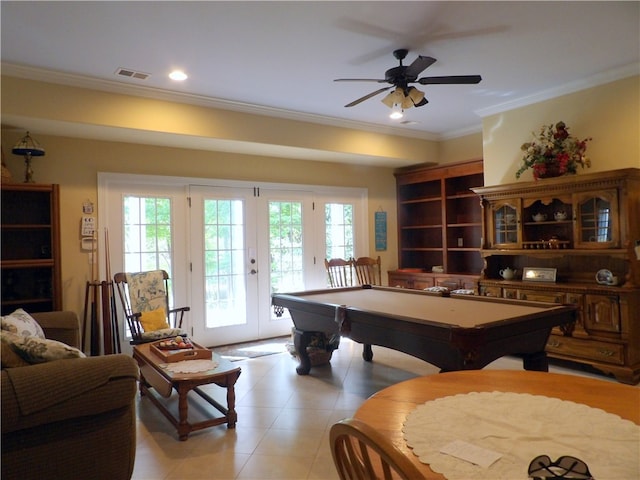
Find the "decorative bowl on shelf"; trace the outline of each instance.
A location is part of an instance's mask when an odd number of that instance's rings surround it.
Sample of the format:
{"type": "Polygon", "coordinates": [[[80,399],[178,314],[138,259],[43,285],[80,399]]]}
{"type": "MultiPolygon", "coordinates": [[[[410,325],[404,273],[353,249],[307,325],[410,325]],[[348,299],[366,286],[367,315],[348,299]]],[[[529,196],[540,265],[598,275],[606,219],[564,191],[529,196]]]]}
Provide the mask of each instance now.
{"type": "Polygon", "coordinates": [[[596,274],[596,279],[597,283],[603,285],[614,286],[618,284],[618,279],[610,270],[604,269],[600,269],[596,274]]]}
{"type": "Polygon", "coordinates": [[[532,214],[532,219],[536,222],[541,222],[546,221],[547,217],[548,216],[544,213],[537,213],[533,215],[532,214]]]}
{"type": "Polygon", "coordinates": [[[554,213],[554,219],[557,221],[562,221],[567,219],[567,213],[564,211],[558,211],[554,213]]]}

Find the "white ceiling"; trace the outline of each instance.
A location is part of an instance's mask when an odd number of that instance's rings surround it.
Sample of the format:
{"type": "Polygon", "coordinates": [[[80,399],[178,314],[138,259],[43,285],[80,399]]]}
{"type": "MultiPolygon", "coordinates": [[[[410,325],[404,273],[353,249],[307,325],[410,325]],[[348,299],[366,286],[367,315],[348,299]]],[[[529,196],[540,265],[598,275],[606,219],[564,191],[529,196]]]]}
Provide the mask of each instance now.
{"type": "Polygon", "coordinates": [[[638,73],[640,62],[640,2],[416,2],[244,2],[15,2],[1,1],[1,49],[3,73],[109,89],[172,97],[181,100],[264,114],[440,139],[480,131],[482,116],[638,73]],[[384,78],[384,71],[399,64],[391,53],[398,48],[410,49],[405,65],[410,64],[418,54],[432,56],[438,60],[420,76],[481,74],[483,81],[477,85],[433,85],[417,87],[427,93],[428,105],[406,111],[404,120],[414,123],[402,125],[388,118],[389,109],[380,102],[384,93],[349,109],[344,105],[387,84],[351,82],[335,83],[334,78],[384,78]],[[151,74],[145,82],[114,75],[119,66],[151,74]],[[178,85],[166,77],[174,68],[184,69],[190,79],[178,85]]]}

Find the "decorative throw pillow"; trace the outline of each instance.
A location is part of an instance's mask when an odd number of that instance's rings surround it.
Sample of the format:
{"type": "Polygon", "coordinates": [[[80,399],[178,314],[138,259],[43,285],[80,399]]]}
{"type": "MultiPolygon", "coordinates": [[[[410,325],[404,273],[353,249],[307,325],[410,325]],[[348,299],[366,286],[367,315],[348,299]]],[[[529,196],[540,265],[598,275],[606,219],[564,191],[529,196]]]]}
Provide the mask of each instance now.
{"type": "Polygon", "coordinates": [[[144,331],[145,332],[149,332],[164,329],[171,328],[167,322],[166,317],[166,312],[164,308],[159,308],[159,309],[143,312],[140,317],[140,322],[144,331]]]}
{"type": "Polygon", "coordinates": [[[41,327],[34,318],[31,316],[21,308],[6,316],[2,316],[1,321],[1,329],[26,337],[29,336],[34,336],[43,339],[46,337],[41,327]]]}
{"type": "Polygon", "coordinates": [[[0,347],[1,365],[2,369],[19,367],[29,365],[25,360],[16,353],[12,346],[14,342],[22,339],[22,337],[5,330],[0,330],[0,341],[1,343],[0,347]]]}
{"type": "Polygon", "coordinates": [[[143,332],[140,339],[144,342],[148,342],[155,341],[178,336],[178,335],[187,337],[186,332],[179,328],[167,328],[148,332],[143,332]]]}
{"type": "Polygon", "coordinates": [[[80,358],[87,357],[84,353],[78,349],[55,340],[43,339],[33,336],[29,337],[23,337],[19,339],[12,344],[13,349],[25,360],[31,364],[38,363],[43,363],[55,360],[63,359],[80,358]]]}

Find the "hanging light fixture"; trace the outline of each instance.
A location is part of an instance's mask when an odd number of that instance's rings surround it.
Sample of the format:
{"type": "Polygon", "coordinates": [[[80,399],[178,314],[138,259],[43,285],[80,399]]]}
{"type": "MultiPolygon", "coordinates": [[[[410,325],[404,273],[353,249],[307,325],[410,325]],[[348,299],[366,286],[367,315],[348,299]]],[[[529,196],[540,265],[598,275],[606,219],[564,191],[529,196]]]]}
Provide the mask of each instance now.
{"type": "Polygon", "coordinates": [[[421,106],[427,103],[424,92],[420,91],[414,87],[405,88],[398,86],[380,101],[392,109],[390,116],[393,119],[398,119],[403,117],[403,111],[414,106],[421,106]]]}
{"type": "MultiPolygon", "coordinates": [[[[407,98],[412,104],[408,106],[421,106],[429,102],[425,98],[424,92],[420,91],[414,87],[410,87],[407,92],[407,98]]],[[[404,108],[410,108],[406,107],[404,108]]]]}
{"type": "Polygon", "coordinates": [[[26,134],[12,149],[12,153],[16,155],[24,156],[25,160],[25,168],[26,166],[24,183],[34,183],[33,174],[33,170],[31,164],[32,157],[45,156],[45,149],[35,140],[30,135],[28,130],[26,134]]]}
{"type": "Polygon", "coordinates": [[[395,104],[392,108],[389,117],[392,119],[396,120],[402,118],[403,118],[404,114],[403,111],[402,106],[398,104],[395,104]]]}
{"type": "Polygon", "coordinates": [[[380,101],[390,108],[392,108],[396,105],[401,105],[405,97],[404,93],[401,87],[396,87],[392,92],[387,95],[380,101]]]}

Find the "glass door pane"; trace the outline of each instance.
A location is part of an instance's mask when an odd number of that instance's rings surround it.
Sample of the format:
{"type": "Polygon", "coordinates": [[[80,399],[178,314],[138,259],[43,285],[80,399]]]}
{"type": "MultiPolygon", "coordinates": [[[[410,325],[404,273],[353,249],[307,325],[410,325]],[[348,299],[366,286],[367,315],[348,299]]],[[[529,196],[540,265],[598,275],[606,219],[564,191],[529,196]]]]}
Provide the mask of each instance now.
{"type": "Polygon", "coordinates": [[[252,189],[192,186],[190,190],[191,203],[190,222],[191,246],[191,278],[193,339],[206,347],[258,339],[256,244],[255,200],[252,189]]]}
{"type": "Polygon", "coordinates": [[[294,292],[304,289],[303,248],[303,229],[302,202],[295,202],[269,201],[268,205],[269,215],[269,241],[271,293],[294,292]]]}
{"type": "Polygon", "coordinates": [[[494,220],[495,222],[495,243],[500,244],[510,244],[517,243],[518,240],[517,235],[518,230],[517,217],[517,213],[516,209],[508,205],[503,205],[495,210],[494,220]]]}
{"type": "Polygon", "coordinates": [[[259,330],[261,339],[290,334],[293,324],[286,309],[281,316],[277,316],[271,304],[271,294],[276,293],[296,292],[314,287],[312,276],[314,271],[313,256],[313,221],[314,215],[312,195],[307,191],[267,189],[261,188],[257,199],[258,223],[258,272],[259,330]]]}
{"type": "Polygon", "coordinates": [[[205,295],[205,321],[207,329],[232,325],[246,324],[246,294],[244,256],[245,249],[244,238],[244,205],[242,200],[235,199],[204,199],[204,269],[205,295]]]}

